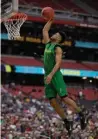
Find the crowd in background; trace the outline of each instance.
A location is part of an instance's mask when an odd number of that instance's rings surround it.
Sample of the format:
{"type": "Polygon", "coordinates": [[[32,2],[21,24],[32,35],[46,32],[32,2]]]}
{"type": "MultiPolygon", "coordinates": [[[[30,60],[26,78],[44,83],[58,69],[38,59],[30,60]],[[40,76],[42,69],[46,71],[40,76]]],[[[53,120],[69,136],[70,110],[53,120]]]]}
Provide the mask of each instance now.
{"type": "MultiPolygon", "coordinates": [[[[12,94],[2,86],[1,89],[2,93],[1,94],[1,101],[2,99],[1,108],[1,113],[2,111],[1,120],[1,138],[4,139],[69,139],[66,129],[64,127],[64,123],[51,107],[48,102],[44,97],[39,100],[35,100],[37,99],[30,97],[32,96],[26,96],[20,91],[19,95],[15,96],[16,95],[12,94]]],[[[69,109],[64,105],[62,105],[65,109],[65,110],[67,117],[68,118],[73,121],[73,132],[71,137],[69,138],[74,139],[98,139],[98,103],[94,104],[90,110],[87,110],[83,105],[82,107],[83,111],[87,118],[88,122],[87,128],[83,131],[81,131],[79,122],[79,118],[78,114],[73,114],[71,110],[69,109]]]]}

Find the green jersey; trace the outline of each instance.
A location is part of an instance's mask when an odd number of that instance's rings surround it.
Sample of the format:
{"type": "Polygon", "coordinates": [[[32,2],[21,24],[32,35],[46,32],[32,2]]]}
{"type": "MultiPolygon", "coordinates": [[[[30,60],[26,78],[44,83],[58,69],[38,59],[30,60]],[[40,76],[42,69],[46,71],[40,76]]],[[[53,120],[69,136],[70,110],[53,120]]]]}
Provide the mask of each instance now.
{"type": "MultiPolygon", "coordinates": [[[[44,79],[45,85],[45,94],[48,99],[52,98],[56,98],[57,94],[61,97],[67,96],[66,84],[65,83],[63,79],[62,73],[60,71],[60,67],[56,72],[52,79],[50,83],[48,85],[45,81],[45,77],[44,79]]],[[[55,48],[59,46],[60,47],[62,47],[58,44],[55,44],[50,42],[48,43],[47,43],[45,48],[44,55],[44,63],[45,75],[46,77],[49,73],[50,74],[56,63],[55,58],[55,48]]]]}
{"type": "Polygon", "coordinates": [[[55,49],[58,45],[60,48],[60,45],[58,44],[49,42],[49,43],[46,44],[44,54],[44,63],[45,75],[49,74],[51,72],[54,67],[56,63],[55,60],[55,49]]]}

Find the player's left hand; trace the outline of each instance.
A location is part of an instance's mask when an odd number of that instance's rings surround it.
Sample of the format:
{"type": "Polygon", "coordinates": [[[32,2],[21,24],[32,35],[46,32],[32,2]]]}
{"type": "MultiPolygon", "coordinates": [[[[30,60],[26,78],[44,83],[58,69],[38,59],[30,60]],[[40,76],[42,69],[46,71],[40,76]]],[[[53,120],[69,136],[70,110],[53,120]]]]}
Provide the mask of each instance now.
{"type": "Polygon", "coordinates": [[[46,84],[49,84],[50,83],[52,79],[52,75],[50,73],[46,78],[45,80],[46,84]]]}

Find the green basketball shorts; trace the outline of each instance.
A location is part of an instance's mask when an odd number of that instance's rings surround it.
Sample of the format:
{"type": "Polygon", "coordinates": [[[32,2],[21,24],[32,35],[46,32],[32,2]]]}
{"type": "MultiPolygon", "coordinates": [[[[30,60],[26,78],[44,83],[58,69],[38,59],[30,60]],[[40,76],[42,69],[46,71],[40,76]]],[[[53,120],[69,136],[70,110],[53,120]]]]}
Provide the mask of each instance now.
{"type": "MultiPolygon", "coordinates": [[[[45,92],[46,98],[51,99],[49,98],[54,98],[58,95],[57,94],[61,97],[67,96],[66,84],[65,83],[63,79],[62,73],[59,71],[57,71],[53,77],[50,84],[45,84],[45,92]]],[[[46,74],[45,78],[47,76],[46,74]]]]}

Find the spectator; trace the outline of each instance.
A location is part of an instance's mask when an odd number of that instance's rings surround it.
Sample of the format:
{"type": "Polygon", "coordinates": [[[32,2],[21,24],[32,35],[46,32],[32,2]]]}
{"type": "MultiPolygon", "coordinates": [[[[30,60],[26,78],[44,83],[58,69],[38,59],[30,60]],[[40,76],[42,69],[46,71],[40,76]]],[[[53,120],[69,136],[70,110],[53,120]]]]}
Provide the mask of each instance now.
{"type": "MultiPolygon", "coordinates": [[[[45,98],[36,101],[36,99],[31,99],[30,97],[26,97],[26,99],[21,95],[20,95],[17,97],[9,93],[8,92],[5,88],[4,90],[3,88],[1,96],[2,100],[1,110],[2,114],[1,121],[1,128],[2,132],[1,135],[2,139],[7,139],[5,138],[12,139],[24,139],[42,139],[46,138],[48,139],[49,137],[52,139],[67,139],[67,132],[64,128],[63,124],[61,120],[53,110],[54,109],[51,109],[49,104],[46,102],[45,98]]],[[[96,105],[90,109],[88,112],[84,106],[81,108],[84,109],[84,113],[90,117],[89,119],[87,128],[83,131],[80,130],[79,119],[78,115],[75,114],[74,117],[71,111],[72,110],[68,110],[67,107],[64,106],[67,112],[67,115],[70,120],[73,121],[73,133],[71,139],[93,139],[98,137],[98,114],[97,107],[96,105]]]]}

